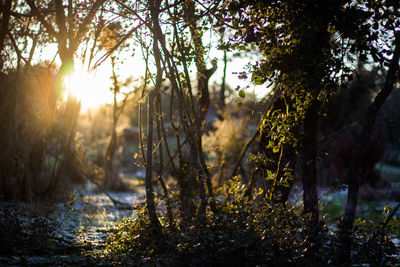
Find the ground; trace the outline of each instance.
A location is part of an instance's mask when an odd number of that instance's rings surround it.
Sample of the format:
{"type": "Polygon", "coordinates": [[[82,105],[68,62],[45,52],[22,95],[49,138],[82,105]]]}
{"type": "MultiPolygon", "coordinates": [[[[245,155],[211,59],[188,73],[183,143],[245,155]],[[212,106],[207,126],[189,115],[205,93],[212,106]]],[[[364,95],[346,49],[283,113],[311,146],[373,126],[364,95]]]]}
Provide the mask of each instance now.
{"type": "MultiPolygon", "coordinates": [[[[88,264],[90,265],[97,264],[93,258],[86,255],[91,252],[102,248],[106,239],[116,222],[127,216],[135,216],[132,209],[121,208],[116,207],[107,195],[96,189],[93,185],[89,184],[84,186],[79,186],[67,197],[63,203],[52,204],[44,203],[15,203],[1,202],[0,212],[3,217],[1,222],[5,224],[2,233],[4,237],[2,241],[5,251],[0,251],[0,266],[38,265],[46,266],[51,265],[63,266],[88,264]]],[[[346,191],[340,190],[334,192],[321,193],[321,219],[332,218],[327,221],[330,231],[335,231],[342,210],[345,203],[346,191]]],[[[381,216],[383,208],[388,203],[384,201],[363,201],[359,204],[358,215],[365,218],[372,212],[377,211],[377,216],[381,216]]],[[[139,185],[136,193],[127,192],[109,193],[111,197],[121,202],[133,204],[144,195],[143,188],[139,185]]],[[[400,239],[394,236],[392,240],[400,252],[400,239]]],[[[384,168],[384,172],[393,174],[393,168],[384,168]]],[[[297,196],[292,201],[299,201],[302,196],[297,196]]],[[[398,203],[392,201],[392,208],[398,203]]],[[[396,217],[400,215],[399,210],[396,217]]],[[[400,258],[400,254],[396,256],[400,258]]]]}

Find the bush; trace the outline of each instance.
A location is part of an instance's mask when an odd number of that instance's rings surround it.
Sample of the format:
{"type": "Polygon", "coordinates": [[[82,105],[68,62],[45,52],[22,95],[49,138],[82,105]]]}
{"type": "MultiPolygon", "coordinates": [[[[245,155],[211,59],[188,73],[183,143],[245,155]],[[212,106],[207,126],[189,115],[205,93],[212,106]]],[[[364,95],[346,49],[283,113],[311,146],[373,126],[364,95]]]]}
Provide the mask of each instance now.
{"type": "MultiPolygon", "coordinates": [[[[251,266],[259,264],[278,265],[292,265],[296,263],[309,261],[307,251],[320,236],[312,241],[308,239],[311,230],[307,230],[304,218],[298,215],[294,207],[279,205],[273,206],[266,202],[258,203],[243,196],[246,187],[237,180],[241,179],[237,176],[235,181],[231,181],[227,188],[228,195],[224,201],[218,201],[218,213],[214,214],[208,211],[206,224],[202,226],[191,222],[189,223],[180,219],[176,219],[176,227],[165,227],[162,233],[157,233],[151,228],[144,202],[139,203],[136,209],[136,215],[125,219],[119,223],[108,238],[104,250],[99,253],[95,254],[108,264],[118,265],[133,264],[157,264],[169,266],[212,266],[216,265],[229,266],[242,265],[251,266]]],[[[166,216],[161,216],[162,225],[167,225],[166,216]]],[[[220,196],[224,195],[220,190],[220,196]]]]}
{"type": "MultiPolygon", "coordinates": [[[[136,215],[120,221],[107,239],[105,248],[101,251],[93,254],[106,264],[119,265],[184,266],[254,266],[258,265],[275,266],[310,266],[337,265],[341,251],[339,239],[335,233],[329,231],[323,220],[319,225],[310,226],[308,218],[301,216],[298,209],[291,204],[281,204],[277,205],[262,201],[251,200],[243,196],[247,187],[239,181],[241,177],[235,177],[233,181],[229,182],[226,188],[217,192],[218,213],[214,214],[208,211],[205,225],[184,221],[175,214],[176,220],[175,228],[168,225],[166,215],[159,216],[164,227],[161,233],[152,229],[146,211],[145,202],[140,202],[136,207],[136,215]]],[[[396,266],[396,258],[389,256],[394,253],[394,246],[388,237],[389,232],[384,232],[376,240],[361,248],[371,237],[370,227],[365,224],[372,223],[357,221],[356,242],[354,246],[353,263],[392,266],[396,266]]],[[[260,191],[255,192],[255,196],[264,194],[260,191]]]]}

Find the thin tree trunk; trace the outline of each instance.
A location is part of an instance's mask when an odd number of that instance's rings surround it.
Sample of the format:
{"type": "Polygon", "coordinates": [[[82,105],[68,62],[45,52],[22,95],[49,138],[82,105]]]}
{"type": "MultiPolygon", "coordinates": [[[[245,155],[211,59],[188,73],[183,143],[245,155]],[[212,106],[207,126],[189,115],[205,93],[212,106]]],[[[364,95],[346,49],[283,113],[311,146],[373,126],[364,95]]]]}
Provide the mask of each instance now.
{"type": "MultiPolygon", "coordinates": [[[[153,132],[154,106],[154,99],[156,95],[159,91],[161,86],[162,81],[162,77],[163,71],[161,67],[161,53],[158,44],[159,40],[159,36],[153,31],[154,38],[153,43],[153,51],[156,64],[157,73],[156,76],[156,83],[154,89],[149,93],[148,98],[148,125],[147,140],[147,144],[146,171],[146,176],[145,180],[146,186],[146,191],[147,209],[150,219],[152,226],[157,230],[161,230],[161,225],[157,217],[154,198],[152,180],[152,166],[153,132]]],[[[159,25],[159,8],[162,1],[149,1],[149,6],[151,14],[153,25],[159,25]]]]}
{"type": "Polygon", "coordinates": [[[245,156],[247,151],[250,147],[252,143],[256,140],[256,138],[259,134],[259,126],[257,126],[257,130],[254,132],[252,136],[243,148],[241,152],[238,160],[235,165],[235,166],[232,171],[229,178],[231,179],[234,177],[238,170],[241,165],[242,161],[245,156]]]}
{"type": "Polygon", "coordinates": [[[304,136],[302,141],[303,161],[302,167],[303,169],[302,182],[303,188],[304,214],[310,214],[311,218],[311,224],[317,223],[319,219],[318,199],[317,184],[317,172],[316,168],[317,146],[316,142],[317,138],[317,132],[318,110],[317,100],[313,99],[311,104],[306,113],[303,125],[304,136]]]}
{"type": "Polygon", "coordinates": [[[371,135],[376,117],[378,112],[393,89],[394,83],[397,77],[396,75],[399,69],[400,47],[400,32],[395,32],[395,48],[386,77],[384,85],[379,93],[369,107],[365,118],[362,123],[362,131],[358,137],[352,152],[350,163],[347,172],[345,180],[349,181],[347,201],[345,212],[341,225],[341,227],[343,234],[349,236],[351,233],[357,206],[359,189],[359,179],[360,157],[363,150],[371,135]]]}
{"type": "MultiPolygon", "coordinates": [[[[38,35],[37,35],[33,37],[32,46],[31,50],[30,48],[29,56],[26,62],[27,66],[30,66],[38,43],[39,35],[38,35]]],[[[42,32],[41,29],[42,26],[40,24],[39,30],[39,34],[42,32]]]]}
{"type": "Polygon", "coordinates": [[[11,0],[5,0],[2,12],[1,24],[0,33],[0,71],[1,71],[3,67],[3,63],[4,63],[2,58],[1,55],[4,48],[4,44],[6,35],[7,35],[9,22],[11,7],[11,0]]]}
{"type": "MultiPolygon", "coordinates": [[[[161,129],[162,127],[163,121],[162,116],[161,101],[162,103],[160,91],[157,93],[156,100],[157,124],[157,133],[159,144],[159,162],[158,175],[158,179],[163,191],[164,195],[165,203],[166,201],[167,214],[170,225],[170,227],[174,228],[173,213],[172,215],[171,203],[168,192],[168,189],[164,181],[163,176],[163,166],[164,162],[163,157],[162,143],[161,143],[163,138],[161,129]]],[[[168,147],[166,144],[167,149],[168,151],[168,147]]],[[[163,137],[166,138],[166,136],[163,137]]]]}
{"type": "Polygon", "coordinates": [[[105,160],[105,167],[106,169],[104,185],[106,188],[119,189],[118,180],[116,173],[114,172],[113,161],[117,146],[117,136],[116,132],[117,118],[117,103],[116,96],[117,92],[115,91],[114,90],[113,112],[113,121],[110,140],[107,147],[106,151],[105,160]]]}
{"type": "Polygon", "coordinates": [[[121,188],[121,184],[118,178],[117,174],[114,169],[113,163],[113,159],[117,148],[117,136],[116,129],[120,113],[124,109],[125,101],[123,102],[121,107],[118,109],[117,95],[120,89],[119,90],[118,80],[117,76],[115,72],[115,61],[113,57],[111,59],[112,69],[113,89],[112,87],[113,93],[113,121],[110,140],[107,147],[105,155],[105,169],[106,171],[104,185],[106,188],[119,190],[121,188]]]}
{"type": "MultiPolygon", "coordinates": [[[[201,146],[201,123],[198,110],[194,107],[194,100],[188,68],[184,56],[182,58],[188,94],[188,99],[186,96],[181,82],[179,78],[180,74],[172,56],[166,47],[166,43],[159,24],[154,24],[154,31],[158,34],[161,46],[166,57],[166,66],[169,71],[168,76],[171,82],[173,91],[177,94],[180,123],[186,135],[186,139],[188,143],[190,154],[190,162],[189,164],[192,175],[186,177],[182,175],[183,184],[187,185],[184,195],[187,196],[184,207],[186,207],[183,213],[186,220],[192,218],[193,211],[190,207],[193,200],[191,199],[194,195],[195,191],[193,190],[197,187],[200,198],[200,206],[197,218],[200,223],[204,222],[207,203],[207,197],[205,187],[205,182],[209,188],[210,196],[212,196],[212,188],[210,191],[210,178],[207,174],[208,171],[204,168],[204,164],[201,146]],[[189,104],[187,104],[187,99],[189,100],[189,104]]],[[[176,39],[179,51],[182,53],[182,47],[180,44],[179,38],[176,39]]],[[[176,28],[174,25],[175,33],[177,33],[176,28]]],[[[185,171],[188,167],[183,167],[185,171]]],[[[214,206],[211,202],[212,208],[214,206]]]]}
{"type": "MultiPolygon", "coordinates": [[[[282,168],[287,168],[287,171],[291,171],[293,176],[293,171],[295,167],[296,161],[296,156],[297,154],[295,148],[291,145],[285,144],[284,147],[284,153],[282,165],[282,168]]],[[[288,201],[289,195],[293,185],[294,179],[288,181],[288,186],[281,186],[278,188],[280,193],[280,198],[279,196],[278,202],[285,204],[288,201]]]]}
{"type": "Polygon", "coordinates": [[[206,64],[204,58],[205,49],[202,43],[201,33],[199,35],[199,28],[197,22],[195,11],[195,4],[193,0],[186,0],[184,6],[184,17],[185,21],[189,26],[191,35],[193,39],[193,44],[195,48],[195,61],[197,70],[198,94],[198,108],[197,113],[200,124],[204,121],[207,112],[210,105],[210,97],[208,85],[208,81],[215,71],[217,67],[216,62],[213,62],[213,68],[209,69],[206,68],[206,64]]]}
{"type": "Polygon", "coordinates": [[[146,188],[147,210],[153,227],[157,229],[162,228],[156,214],[154,196],[153,192],[152,175],[152,160],[153,138],[153,118],[154,114],[153,110],[154,106],[152,92],[148,97],[148,125],[147,140],[146,172],[145,182],[146,188]]]}
{"type": "Polygon", "coordinates": [[[224,61],[223,73],[221,86],[220,93],[220,108],[222,111],[225,107],[225,100],[226,82],[226,78],[227,60],[227,54],[226,50],[224,50],[223,63],[224,61]]]}

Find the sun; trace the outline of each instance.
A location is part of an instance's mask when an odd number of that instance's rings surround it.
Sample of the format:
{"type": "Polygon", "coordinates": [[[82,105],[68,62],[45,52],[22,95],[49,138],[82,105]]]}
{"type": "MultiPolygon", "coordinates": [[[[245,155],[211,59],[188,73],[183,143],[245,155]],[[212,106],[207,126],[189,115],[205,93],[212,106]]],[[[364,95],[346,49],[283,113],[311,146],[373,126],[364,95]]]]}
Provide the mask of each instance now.
{"type": "Polygon", "coordinates": [[[81,108],[83,112],[85,112],[90,109],[96,109],[100,105],[107,103],[111,103],[113,99],[113,94],[109,89],[110,85],[110,81],[107,76],[101,75],[95,72],[89,73],[85,71],[81,70],[75,70],[74,72],[67,76],[64,83],[66,88],[65,97],[66,99],[70,95],[75,97],[81,101],[81,108]]]}

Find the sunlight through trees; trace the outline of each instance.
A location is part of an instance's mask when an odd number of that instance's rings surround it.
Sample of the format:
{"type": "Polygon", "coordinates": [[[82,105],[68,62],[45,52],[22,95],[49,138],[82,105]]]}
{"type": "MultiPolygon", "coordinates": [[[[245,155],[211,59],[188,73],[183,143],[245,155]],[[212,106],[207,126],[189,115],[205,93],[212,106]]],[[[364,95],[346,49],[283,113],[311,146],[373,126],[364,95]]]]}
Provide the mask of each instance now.
{"type": "Polygon", "coordinates": [[[200,266],[269,266],[364,265],[395,266],[399,264],[400,127],[399,120],[400,5],[398,1],[368,0],[313,0],[217,1],[195,0],[170,1],[160,0],[98,0],[94,1],[50,0],[0,1],[0,265],[62,264],[55,257],[65,253],[69,264],[200,266]],[[47,251],[52,251],[48,257],[35,258],[47,251]]]}

